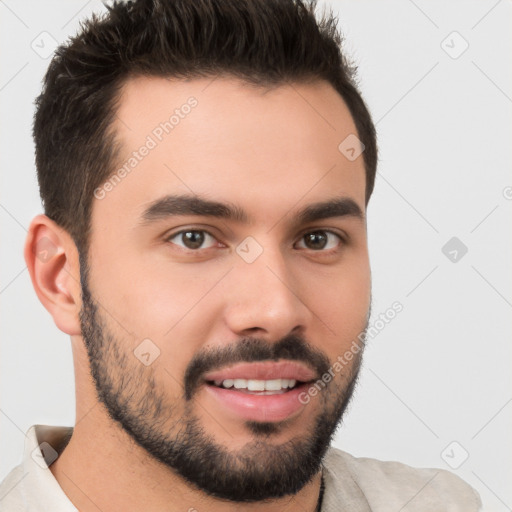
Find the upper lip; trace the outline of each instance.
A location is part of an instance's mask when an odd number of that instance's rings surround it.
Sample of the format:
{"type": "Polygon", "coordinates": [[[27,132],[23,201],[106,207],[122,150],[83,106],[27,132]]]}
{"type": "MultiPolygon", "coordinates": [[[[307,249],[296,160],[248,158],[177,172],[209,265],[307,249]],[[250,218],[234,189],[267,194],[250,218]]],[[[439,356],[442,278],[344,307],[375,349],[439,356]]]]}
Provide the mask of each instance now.
{"type": "Polygon", "coordinates": [[[283,360],[276,362],[265,362],[241,363],[218,370],[212,371],[205,374],[205,381],[211,381],[233,379],[262,380],[287,379],[293,379],[297,381],[306,382],[314,380],[316,376],[316,372],[304,364],[294,361],[283,360]]]}

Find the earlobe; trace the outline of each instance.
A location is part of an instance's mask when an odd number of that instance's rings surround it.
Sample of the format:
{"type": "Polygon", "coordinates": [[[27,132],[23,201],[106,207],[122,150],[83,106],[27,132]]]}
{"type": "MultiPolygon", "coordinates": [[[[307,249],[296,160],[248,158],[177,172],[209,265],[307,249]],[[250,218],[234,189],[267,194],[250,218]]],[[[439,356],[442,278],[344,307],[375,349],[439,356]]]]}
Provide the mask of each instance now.
{"type": "Polygon", "coordinates": [[[31,222],[25,244],[24,255],[34,289],[40,301],[52,316],[58,328],[69,335],[81,335],[79,317],[81,303],[78,251],[70,235],[53,221],[45,215],[38,215],[31,222]]]}

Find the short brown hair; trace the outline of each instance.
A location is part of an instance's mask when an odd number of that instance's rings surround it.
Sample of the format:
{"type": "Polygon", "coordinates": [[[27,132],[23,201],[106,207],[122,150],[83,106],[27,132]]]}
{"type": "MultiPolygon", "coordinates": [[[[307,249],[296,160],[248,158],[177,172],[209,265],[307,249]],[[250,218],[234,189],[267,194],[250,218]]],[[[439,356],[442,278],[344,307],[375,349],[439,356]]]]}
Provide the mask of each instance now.
{"type": "Polygon", "coordinates": [[[327,80],[341,96],[350,110],[365,150],[363,154],[366,171],[366,205],[373,191],[377,161],[377,144],[374,124],[355,83],[355,71],[341,51],[342,38],[337,29],[337,19],[330,13],[317,20],[315,14],[316,0],[137,0],[125,2],[114,1],[103,16],[94,15],[81,26],[79,33],[57,49],[44,78],[43,89],[37,99],[33,130],[39,188],[46,215],[70,233],[79,251],[87,252],[93,191],[114,173],[119,143],[112,128],[120,89],[129,77],[142,75],[189,79],[227,74],[257,86],[270,87],[290,82],[327,80]]]}

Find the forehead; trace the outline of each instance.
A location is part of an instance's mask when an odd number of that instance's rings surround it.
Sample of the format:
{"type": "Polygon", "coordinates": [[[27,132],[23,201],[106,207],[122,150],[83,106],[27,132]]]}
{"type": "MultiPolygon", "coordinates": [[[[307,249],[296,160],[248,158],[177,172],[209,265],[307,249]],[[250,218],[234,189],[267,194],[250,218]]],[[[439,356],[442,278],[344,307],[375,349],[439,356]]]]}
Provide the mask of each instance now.
{"type": "Polygon", "coordinates": [[[271,89],[251,86],[236,79],[223,77],[191,80],[139,77],[126,82],[121,91],[114,127],[122,148],[112,177],[102,190],[106,193],[101,200],[94,199],[93,215],[136,217],[152,202],[167,194],[186,193],[234,203],[245,203],[247,209],[269,218],[290,209],[294,204],[318,201],[334,195],[351,197],[364,210],[365,174],[363,156],[351,161],[337,148],[346,138],[357,133],[353,120],[342,98],[328,83],[321,81],[308,84],[289,83],[271,89]]]}

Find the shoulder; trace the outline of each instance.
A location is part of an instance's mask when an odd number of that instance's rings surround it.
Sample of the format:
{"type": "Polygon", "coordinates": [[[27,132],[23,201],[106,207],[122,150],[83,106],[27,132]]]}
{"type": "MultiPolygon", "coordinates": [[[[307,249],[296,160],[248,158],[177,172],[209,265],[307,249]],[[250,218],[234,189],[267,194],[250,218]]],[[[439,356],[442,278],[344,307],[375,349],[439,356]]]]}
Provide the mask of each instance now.
{"type": "Polygon", "coordinates": [[[329,474],[334,485],[343,485],[343,480],[349,477],[353,480],[364,496],[372,511],[403,510],[419,512],[421,511],[476,512],[481,509],[481,501],[477,492],[461,478],[446,470],[434,468],[415,468],[396,461],[383,461],[375,459],[362,457],[358,458],[331,446],[326,455],[324,461],[324,467],[329,474]]]}
{"type": "Polygon", "coordinates": [[[11,470],[0,484],[0,512],[14,512],[23,511],[24,509],[21,493],[21,489],[18,485],[24,477],[22,465],[18,465],[11,470]]]}

